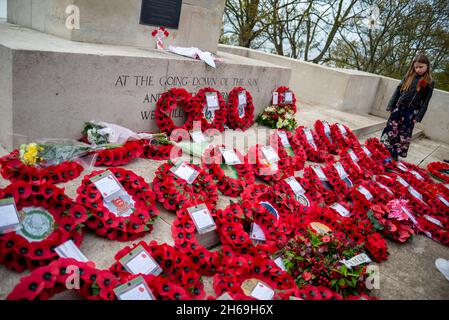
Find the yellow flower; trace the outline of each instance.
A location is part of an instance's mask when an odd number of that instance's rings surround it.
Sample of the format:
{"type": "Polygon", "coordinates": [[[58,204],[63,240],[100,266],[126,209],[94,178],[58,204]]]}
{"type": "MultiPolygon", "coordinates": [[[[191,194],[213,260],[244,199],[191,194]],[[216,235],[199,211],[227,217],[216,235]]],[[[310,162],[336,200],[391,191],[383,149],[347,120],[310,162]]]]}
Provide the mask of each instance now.
{"type": "Polygon", "coordinates": [[[20,148],[20,157],[22,162],[28,165],[33,166],[41,160],[42,160],[39,156],[38,158],[39,152],[45,150],[40,146],[39,146],[35,143],[31,143],[27,145],[22,145],[20,148]]]}

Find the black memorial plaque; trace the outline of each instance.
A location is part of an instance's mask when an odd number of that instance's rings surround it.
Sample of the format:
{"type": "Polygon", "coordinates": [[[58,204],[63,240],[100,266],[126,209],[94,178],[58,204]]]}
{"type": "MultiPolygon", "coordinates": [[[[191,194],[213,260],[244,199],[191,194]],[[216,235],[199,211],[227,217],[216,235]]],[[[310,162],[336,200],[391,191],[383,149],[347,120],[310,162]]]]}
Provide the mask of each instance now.
{"type": "Polygon", "coordinates": [[[145,25],[156,26],[170,28],[174,29],[178,29],[179,23],[182,4],[182,0],[142,0],[141,14],[140,19],[140,24],[145,25]]]}

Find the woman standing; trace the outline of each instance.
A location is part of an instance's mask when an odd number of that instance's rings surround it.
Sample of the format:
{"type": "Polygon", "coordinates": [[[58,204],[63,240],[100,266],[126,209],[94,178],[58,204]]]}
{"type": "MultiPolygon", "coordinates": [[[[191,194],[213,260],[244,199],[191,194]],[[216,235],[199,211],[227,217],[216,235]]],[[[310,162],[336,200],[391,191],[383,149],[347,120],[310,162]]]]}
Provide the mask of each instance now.
{"type": "Polygon", "coordinates": [[[397,160],[399,156],[406,158],[413,130],[414,124],[422,120],[426,111],[433,92],[435,83],[431,75],[430,64],[429,59],[424,55],[420,53],[411,63],[407,73],[396,89],[388,104],[387,111],[392,111],[386,127],[383,131],[381,137],[381,141],[390,152],[393,159],[397,160]]]}

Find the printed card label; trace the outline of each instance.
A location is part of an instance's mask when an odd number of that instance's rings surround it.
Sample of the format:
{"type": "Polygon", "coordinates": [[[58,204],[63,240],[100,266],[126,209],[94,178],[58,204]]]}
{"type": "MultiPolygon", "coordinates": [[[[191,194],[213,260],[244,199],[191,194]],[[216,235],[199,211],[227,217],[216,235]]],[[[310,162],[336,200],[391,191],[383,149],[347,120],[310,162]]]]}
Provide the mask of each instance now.
{"type": "Polygon", "coordinates": [[[408,169],[402,162],[398,162],[397,165],[397,166],[401,171],[406,172],[408,171],[408,169]]]}
{"type": "Polygon", "coordinates": [[[313,171],[317,174],[318,178],[322,181],[326,181],[328,180],[321,167],[322,166],[312,166],[313,171]]]}
{"type": "Polygon", "coordinates": [[[334,167],[337,171],[341,179],[344,179],[348,178],[348,174],[346,172],[344,168],[340,162],[338,162],[333,165],[334,167]]]}
{"type": "Polygon", "coordinates": [[[350,212],[344,207],[340,204],[338,203],[334,203],[334,204],[330,206],[332,208],[338,212],[341,216],[346,217],[350,216],[350,212]]]}
{"type": "Polygon", "coordinates": [[[219,110],[220,108],[218,98],[218,96],[216,92],[206,92],[206,96],[207,108],[210,110],[219,110]]]}
{"type": "Polygon", "coordinates": [[[423,197],[421,193],[420,193],[415,189],[411,186],[410,187],[409,185],[408,190],[410,193],[411,194],[416,198],[422,201],[423,203],[423,197]]]}
{"type": "Polygon", "coordinates": [[[238,112],[239,118],[244,118],[245,116],[246,108],[247,104],[247,100],[246,91],[240,91],[238,95],[238,112]]]}
{"type": "Polygon", "coordinates": [[[220,150],[225,160],[226,164],[231,165],[242,164],[242,162],[233,149],[230,149],[220,148],[220,150]]]}
{"type": "Polygon", "coordinates": [[[266,241],[266,238],[264,232],[261,228],[257,223],[252,223],[251,233],[250,234],[250,238],[253,240],[262,241],[266,241]]]}
{"type": "Polygon", "coordinates": [[[178,165],[172,167],[170,170],[172,172],[178,177],[184,180],[190,184],[193,183],[199,174],[199,172],[182,161],[181,163],[178,163],[178,165]]]}
{"type": "Polygon", "coordinates": [[[432,217],[428,215],[424,215],[424,218],[430,222],[435,224],[436,225],[441,226],[439,227],[444,228],[443,224],[439,220],[432,217]]]}
{"type": "Polygon", "coordinates": [[[115,288],[114,291],[116,295],[119,300],[156,300],[153,294],[144,280],[143,276],[140,276],[124,284],[115,288]]]}
{"type": "Polygon", "coordinates": [[[319,222],[311,222],[310,225],[310,227],[320,234],[324,235],[332,231],[329,227],[319,222]]]}
{"type": "Polygon", "coordinates": [[[379,186],[380,187],[385,190],[392,195],[394,195],[394,194],[389,187],[388,187],[377,181],[376,181],[379,186]]]}
{"type": "Polygon", "coordinates": [[[372,262],[370,258],[364,253],[363,253],[356,256],[355,256],[349,260],[342,260],[341,262],[347,266],[349,268],[350,268],[366,263],[370,263],[372,262]]]}
{"type": "Polygon", "coordinates": [[[445,199],[445,198],[440,195],[438,195],[437,198],[444,204],[449,207],[449,201],[445,199]]]}
{"type": "Polygon", "coordinates": [[[17,230],[21,228],[20,220],[18,212],[13,198],[8,198],[0,200],[0,234],[12,232],[17,230]]]}
{"type": "Polygon", "coordinates": [[[279,96],[278,92],[273,92],[272,99],[272,104],[274,105],[278,105],[279,101],[279,96]]]}
{"type": "Polygon", "coordinates": [[[409,183],[402,178],[403,177],[397,176],[396,178],[396,182],[397,180],[401,185],[405,187],[409,187],[409,183]]]}
{"type": "Polygon", "coordinates": [[[373,195],[371,194],[369,190],[367,190],[364,186],[360,186],[356,189],[365,196],[367,200],[371,201],[373,199],[373,195]]]}
{"type": "Polygon", "coordinates": [[[258,300],[272,300],[274,296],[275,291],[264,282],[254,278],[244,280],[241,286],[242,290],[243,291],[245,295],[250,296],[258,300]]]}
{"type": "Polygon", "coordinates": [[[284,94],[284,104],[291,104],[293,101],[293,93],[290,91],[286,91],[284,94]]]}
{"type": "Polygon", "coordinates": [[[194,223],[199,234],[203,234],[211,231],[216,229],[216,225],[206,205],[202,204],[197,206],[191,207],[187,209],[194,223]]]}
{"type": "Polygon", "coordinates": [[[201,131],[197,130],[192,132],[191,133],[192,140],[196,143],[206,142],[207,141],[204,135],[201,131]]]}
{"type": "Polygon", "coordinates": [[[277,133],[280,139],[283,146],[286,147],[291,147],[290,143],[288,139],[287,134],[283,131],[278,131],[277,133]]]}
{"type": "Polygon", "coordinates": [[[286,271],[286,268],[284,263],[282,257],[279,257],[274,260],[275,263],[281,270],[286,271]]]}
{"type": "Polygon", "coordinates": [[[425,180],[423,176],[416,171],[414,170],[411,171],[411,172],[417,179],[421,181],[425,180]]]}
{"type": "Polygon", "coordinates": [[[294,176],[288,177],[290,178],[285,179],[285,181],[291,188],[293,192],[297,195],[301,195],[305,194],[305,190],[304,189],[294,176]]]}
{"type": "Polygon", "coordinates": [[[348,152],[348,153],[350,156],[353,162],[356,163],[360,160],[359,159],[355,153],[351,148],[348,152]]]}
{"type": "Polygon", "coordinates": [[[279,219],[279,215],[278,211],[268,202],[264,201],[259,203],[271,214],[276,217],[277,221],[279,219]]]}
{"type": "Polygon", "coordinates": [[[59,246],[55,249],[56,253],[62,258],[71,258],[78,261],[82,262],[86,262],[90,261],[87,258],[76,245],[72,240],[69,240],[59,246]]]}
{"type": "Polygon", "coordinates": [[[406,212],[406,214],[415,225],[417,225],[418,224],[415,218],[412,214],[407,208],[402,206],[401,209],[402,209],[405,214],[406,212]]]}
{"type": "Polygon", "coordinates": [[[368,157],[371,157],[372,154],[366,146],[362,146],[362,148],[365,153],[368,157]]]}
{"type": "Polygon", "coordinates": [[[91,178],[91,180],[101,194],[104,199],[107,199],[123,189],[121,184],[109,170],[106,170],[106,171],[98,175],[91,178]]]}
{"type": "Polygon", "coordinates": [[[36,207],[27,207],[22,209],[19,213],[19,219],[21,220],[21,224],[22,228],[17,230],[17,234],[21,236],[30,242],[38,242],[42,241],[48,237],[53,231],[55,222],[54,217],[50,214],[44,208],[36,207]]]}
{"type": "Polygon", "coordinates": [[[159,275],[163,270],[146,250],[140,245],[139,245],[124,257],[120,259],[120,263],[124,266],[127,271],[135,275],[140,274],[144,274],[146,275],[151,274],[155,276],[159,275]]]}
{"type": "Polygon", "coordinates": [[[266,160],[270,163],[274,163],[279,161],[280,159],[278,155],[271,146],[263,146],[262,149],[262,151],[266,160]]]}
{"type": "Polygon", "coordinates": [[[338,123],[337,125],[339,129],[344,136],[346,136],[347,132],[346,129],[342,124],[338,123]]]}

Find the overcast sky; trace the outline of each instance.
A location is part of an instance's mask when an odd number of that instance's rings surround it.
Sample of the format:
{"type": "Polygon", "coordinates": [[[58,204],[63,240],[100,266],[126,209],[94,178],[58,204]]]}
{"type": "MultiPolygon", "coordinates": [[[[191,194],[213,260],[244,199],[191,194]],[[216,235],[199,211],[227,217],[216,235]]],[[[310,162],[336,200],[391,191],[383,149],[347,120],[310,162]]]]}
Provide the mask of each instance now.
{"type": "Polygon", "coordinates": [[[0,18],[6,18],[6,4],[7,0],[0,0],[0,18]]]}

